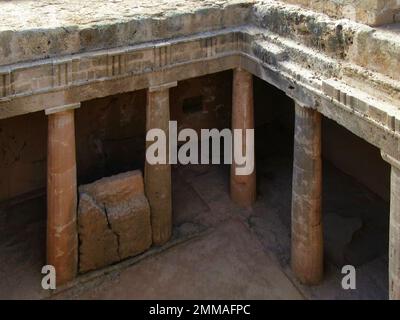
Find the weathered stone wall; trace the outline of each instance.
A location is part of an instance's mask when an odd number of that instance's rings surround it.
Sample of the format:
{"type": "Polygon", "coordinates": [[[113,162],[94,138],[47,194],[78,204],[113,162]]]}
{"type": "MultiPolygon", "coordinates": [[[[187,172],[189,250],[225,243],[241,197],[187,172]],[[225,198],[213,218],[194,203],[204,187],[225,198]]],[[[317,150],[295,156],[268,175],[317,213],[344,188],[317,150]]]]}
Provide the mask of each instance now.
{"type": "Polygon", "coordinates": [[[170,88],[170,98],[171,120],[178,121],[178,130],[185,128],[192,128],[200,133],[200,129],[211,128],[226,128],[231,126],[231,107],[232,85],[232,72],[228,71],[209,76],[195,78],[179,82],[177,87],[170,88]]]}
{"type": "Polygon", "coordinates": [[[46,185],[46,154],[47,132],[47,120],[43,111],[38,113],[28,114],[0,121],[0,201],[6,199],[15,197],[19,195],[40,189],[44,189],[46,185]]]}
{"type": "Polygon", "coordinates": [[[281,0],[284,2],[301,5],[305,7],[325,13],[335,18],[346,18],[373,26],[398,22],[400,22],[400,2],[397,0],[281,0]]]}

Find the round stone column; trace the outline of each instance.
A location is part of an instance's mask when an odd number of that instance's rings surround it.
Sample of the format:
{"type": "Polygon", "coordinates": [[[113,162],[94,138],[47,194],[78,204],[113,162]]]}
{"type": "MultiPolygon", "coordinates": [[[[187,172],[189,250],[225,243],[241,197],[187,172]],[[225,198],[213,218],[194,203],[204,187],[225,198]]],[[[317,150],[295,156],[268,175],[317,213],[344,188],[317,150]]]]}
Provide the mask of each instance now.
{"type": "Polygon", "coordinates": [[[53,265],[56,270],[56,279],[57,285],[61,285],[73,279],[77,274],[78,251],[77,220],[76,221],[77,209],[77,193],[75,140],[74,109],[80,106],[78,105],[65,106],[46,110],[48,117],[48,138],[47,161],[47,264],[53,265]]]}
{"type": "MultiPolygon", "coordinates": [[[[169,105],[169,88],[177,85],[177,82],[167,84],[149,88],[147,95],[146,122],[146,131],[154,128],[163,130],[166,136],[167,150],[167,164],[151,164],[145,161],[145,172],[144,176],[145,182],[145,192],[150,204],[151,214],[152,236],[154,245],[162,245],[170,239],[172,232],[172,209],[171,186],[171,167],[168,161],[169,156],[168,149],[169,142],[168,138],[169,132],[170,110],[169,105]]],[[[147,147],[153,142],[147,142],[147,147]]]]}
{"type": "Polygon", "coordinates": [[[301,283],[310,285],[317,284],[322,280],[323,274],[323,233],[321,213],[322,179],[321,140],[321,116],[317,111],[307,108],[301,106],[296,103],[295,110],[295,126],[294,149],[292,190],[292,233],[291,260],[292,270],[301,283]]]}
{"type": "MultiPolygon", "coordinates": [[[[232,107],[232,130],[238,129],[242,129],[242,147],[243,155],[249,146],[246,146],[246,129],[254,129],[254,117],[253,94],[253,79],[252,74],[242,69],[238,68],[233,70],[233,84],[232,107]]],[[[237,170],[238,165],[235,161],[235,157],[233,156],[232,160],[230,180],[230,194],[233,201],[240,206],[245,207],[251,206],[256,201],[256,177],[255,168],[250,175],[237,175],[236,168],[237,170]]],[[[254,144],[253,146],[252,155],[254,160],[254,144]]]]}

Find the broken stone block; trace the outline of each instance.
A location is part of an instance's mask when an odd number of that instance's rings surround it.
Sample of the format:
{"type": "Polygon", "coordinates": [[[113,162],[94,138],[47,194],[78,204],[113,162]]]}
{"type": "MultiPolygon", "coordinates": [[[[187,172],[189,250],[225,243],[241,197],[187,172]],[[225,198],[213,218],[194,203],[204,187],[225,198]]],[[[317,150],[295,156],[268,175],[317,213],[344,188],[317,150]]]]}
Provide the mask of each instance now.
{"type": "Polygon", "coordinates": [[[140,170],[136,170],[134,171],[126,172],[109,177],[105,177],[90,184],[80,186],[78,191],[91,195],[95,199],[97,203],[107,203],[107,205],[114,205],[119,204],[123,201],[140,194],[144,194],[143,178],[140,170]]]}
{"type": "Polygon", "coordinates": [[[95,203],[92,197],[84,193],[81,192],[78,212],[79,220],[79,230],[80,246],[79,250],[80,258],[80,264],[79,268],[81,272],[96,269],[115,262],[119,260],[118,251],[118,239],[116,234],[110,228],[107,217],[104,210],[95,203]]]}
{"type": "Polygon", "coordinates": [[[150,208],[147,199],[142,193],[120,204],[107,207],[107,214],[113,230],[119,237],[119,255],[121,259],[136,255],[149,248],[152,242],[150,218],[150,208]]]}
{"type": "Polygon", "coordinates": [[[79,198],[78,218],[80,245],[79,252],[80,256],[79,271],[83,272],[99,268],[141,253],[151,246],[152,241],[149,204],[144,194],[143,178],[140,171],[136,170],[101,179],[93,183],[85,185],[79,187],[80,199],[79,198]]]}

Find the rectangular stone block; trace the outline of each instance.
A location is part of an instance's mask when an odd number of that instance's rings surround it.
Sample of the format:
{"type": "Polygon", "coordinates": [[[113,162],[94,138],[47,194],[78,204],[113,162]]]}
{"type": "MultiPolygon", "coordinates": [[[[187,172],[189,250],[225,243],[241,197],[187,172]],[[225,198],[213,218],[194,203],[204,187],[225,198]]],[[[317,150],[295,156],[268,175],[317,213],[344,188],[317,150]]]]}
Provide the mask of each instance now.
{"type": "Polygon", "coordinates": [[[128,198],[144,193],[144,189],[142,173],[138,170],[128,172],[115,175],[110,177],[106,177],[89,184],[80,186],[78,191],[91,195],[96,201],[98,203],[116,204],[128,198]]]}
{"type": "Polygon", "coordinates": [[[101,179],[95,182],[79,187],[80,197],[78,211],[78,220],[80,244],[79,250],[80,260],[79,271],[84,272],[103,267],[121,260],[142,253],[152,245],[152,237],[150,219],[150,207],[147,199],[144,194],[143,178],[140,171],[136,170],[101,179]]]}

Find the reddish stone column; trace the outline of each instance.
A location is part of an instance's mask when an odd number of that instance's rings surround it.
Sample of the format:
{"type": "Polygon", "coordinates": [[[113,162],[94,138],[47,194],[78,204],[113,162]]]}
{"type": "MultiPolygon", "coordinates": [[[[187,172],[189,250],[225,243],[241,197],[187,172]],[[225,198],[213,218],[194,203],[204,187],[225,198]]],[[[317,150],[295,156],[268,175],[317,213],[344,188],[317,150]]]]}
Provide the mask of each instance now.
{"type": "Polygon", "coordinates": [[[400,300],[400,161],[382,152],[383,159],[391,164],[391,188],[390,211],[389,247],[389,298],[392,300],[400,300]]]}
{"type": "Polygon", "coordinates": [[[292,194],[292,231],[291,264],[294,273],[302,284],[314,285],[318,283],[322,280],[323,274],[323,231],[321,217],[322,175],[321,144],[321,117],[319,113],[313,109],[302,107],[296,103],[295,110],[295,126],[294,149],[293,171],[292,194]]]}
{"type": "MultiPolygon", "coordinates": [[[[171,186],[171,167],[169,163],[165,164],[149,164],[146,159],[145,166],[145,192],[150,204],[151,214],[152,236],[154,245],[162,245],[170,239],[172,232],[172,209],[171,186]]],[[[146,131],[155,128],[161,129],[165,132],[167,139],[167,160],[168,158],[168,140],[170,115],[169,102],[169,88],[178,85],[176,82],[149,88],[147,95],[146,122],[146,131]]],[[[147,147],[154,142],[147,142],[147,147]]]]}
{"type": "MultiPolygon", "coordinates": [[[[244,152],[246,149],[245,129],[254,129],[253,84],[252,74],[242,69],[238,68],[239,69],[234,69],[233,76],[232,116],[232,129],[242,129],[243,131],[242,139],[243,143],[242,148],[244,152]]],[[[236,169],[238,166],[233,156],[231,168],[230,191],[232,200],[237,204],[244,207],[252,205],[256,199],[256,179],[255,168],[250,175],[236,175],[236,169]]],[[[254,151],[253,153],[253,160],[254,158],[254,151]]]]}
{"type": "Polygon", "coordinates": [[[54,266],[56,270],[56,275],[57,285],[62,285],[76,277],[77,269],[78,251],[77,246],[78,242],[76,218],[77,206],[76,158],[75,155],[75,140],[74,109],[80,106],[79,104],[50,109],[45,110],[48,117],[48,139],[47,162],[47,263],[54,266]]]}

